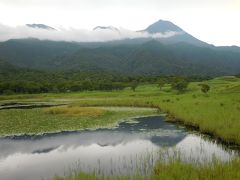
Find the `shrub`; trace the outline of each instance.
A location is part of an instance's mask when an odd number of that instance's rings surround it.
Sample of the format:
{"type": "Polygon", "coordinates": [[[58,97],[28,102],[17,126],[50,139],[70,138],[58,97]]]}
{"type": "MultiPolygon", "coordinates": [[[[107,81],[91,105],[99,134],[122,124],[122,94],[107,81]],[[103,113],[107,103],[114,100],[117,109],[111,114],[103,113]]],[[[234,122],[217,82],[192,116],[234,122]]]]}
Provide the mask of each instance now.
{"type": "Polygon", "coordinates": [[[206,94],[208,94],[206,93],[210,90],[210,86],[206,84],[199,84],[200,87],[201,85],[201,91],[206,94]]]}
{"type": "Polygon", "coordinates": [[[187,89],[189,82],[185,80],[180,80],[182,81],[173,82],[172,84],[172,88],[178,91],[179,92],[183,92],[187,89]]]}

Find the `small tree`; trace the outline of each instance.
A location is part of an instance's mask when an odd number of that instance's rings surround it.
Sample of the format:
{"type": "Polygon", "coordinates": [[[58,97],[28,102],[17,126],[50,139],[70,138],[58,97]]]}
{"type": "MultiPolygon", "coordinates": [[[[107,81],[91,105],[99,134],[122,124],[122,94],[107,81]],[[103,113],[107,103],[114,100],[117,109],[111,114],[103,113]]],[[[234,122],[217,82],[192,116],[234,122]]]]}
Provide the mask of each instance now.
{"type": "Polygon", "coordinates": [[[199,84],[200,87],[201,85],[201,91],[206,94],[208,94],[206,93],[210,90],[210,86],[206,84],[199,84]]]}
{"type": "Polygon", "coordinates": [[[158,82],[158,86],[160,89],[161,91],[164,86],[165,84],[166,83],[164,79],[160,79],[158,82]]]}
{"type": "Polygon", "coordinates": [[[137,81],[133,81],[130,85],[131,89],[134,91],[135,91],[138,85],[138,82],[137,81]]]}
{"type": "Polygon", "coordinates": [[[180,92],[183,92],[187,89],[189,82],[185,80],[182,80],[172,83],[172,88],[180,92]]]}

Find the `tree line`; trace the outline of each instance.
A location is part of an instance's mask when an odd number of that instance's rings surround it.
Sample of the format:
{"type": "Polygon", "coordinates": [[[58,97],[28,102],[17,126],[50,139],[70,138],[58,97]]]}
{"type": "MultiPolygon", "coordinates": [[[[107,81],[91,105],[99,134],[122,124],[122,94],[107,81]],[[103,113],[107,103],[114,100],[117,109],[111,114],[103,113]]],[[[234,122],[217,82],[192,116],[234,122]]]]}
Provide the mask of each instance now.
{"type": "Polygon", "coordinates": [[[10,72],[3,74],[0,73],[0,94],[16,94],[31,93],[29,94],[38,93],[47,93],[52,92],[56,93],[63,92],[68,92],[102,90],[108,91],[117,90],[122,90],[127,87],[130,87],[134,91],[140,83],[155,83],[159,85],[160,89],[164,84],[169,83],[171,84],[173,88],[179,91],[183,91],[187,86],[189,82],[196,81],[200,81],[205,80],[210,78],[206,77],[190,77],[168,76],[126,76],[118,74],[113,73],[99,72],[83,72],[85,73],[77,72],[52,72],[54,73],[35,71],[24,71],[20,72],[10,72]]]}

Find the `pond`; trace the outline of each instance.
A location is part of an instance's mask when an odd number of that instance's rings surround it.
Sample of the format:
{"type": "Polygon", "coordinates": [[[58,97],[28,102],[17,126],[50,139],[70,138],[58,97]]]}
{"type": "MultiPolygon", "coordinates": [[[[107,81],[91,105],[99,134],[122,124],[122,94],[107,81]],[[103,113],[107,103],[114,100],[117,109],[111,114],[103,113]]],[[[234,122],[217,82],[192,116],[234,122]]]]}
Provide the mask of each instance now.
{"type": "Polygon", "coordinates": [[[31,136],[9,137],[0,138],[0,178],[6,180],[28,180],[45,178],[50,180],[55,174],[62,175],[68,172],[71,168],[80,170],[86,172],[90,172],[94,171],[100,174],[115,175],[131,175],[137,172],[148,174],[152,169],[156,161],[159,157],[164,158],[173,156],[177,154],[187,161],[191,159],[197,160],[204,163],[211,160],[213,156],[224,161],[228,160],[237,155],[237,152],[215,142],[203,136],[193,132],[189,132],[184,128],[164,121],[164,117],[156,116],[133,119],[135,121],[124,122],[120,123],[119,126],[113,129],[106,129],[88,130],[76,132],[67,132],[52,134],[48,134],[40,136],[31,136]]]}

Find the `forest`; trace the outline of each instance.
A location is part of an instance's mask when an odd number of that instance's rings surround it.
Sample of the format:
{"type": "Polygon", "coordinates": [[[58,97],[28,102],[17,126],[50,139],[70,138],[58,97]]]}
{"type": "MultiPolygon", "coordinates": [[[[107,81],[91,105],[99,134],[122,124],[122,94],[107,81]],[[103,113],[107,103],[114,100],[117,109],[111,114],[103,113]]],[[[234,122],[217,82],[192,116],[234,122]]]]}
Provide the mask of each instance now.
{"type": "Polygon", "coordinates": [[[42,93],[55,92],[53,93],[64,92],[70,92],[100,90],[104,90],[108,91],[115,90],[122,90],[127,87],[134,89],[134,86],[138,86],[140,84],[156,83],[160,85],[161,84],[166,84],[166,83],[175,85],[182,82],[190,82],[206,80],[210,79],[210,77],[192,76],[143,76],[145,75],[137,76],[128,76],[121,74],[117,73],[101,72],[62,72],[63,71],[55,72],[47,72],[36,70],[19,69],[6,72],[0,72],[0,94],[11,95],[11,94],[42,93]]]}

